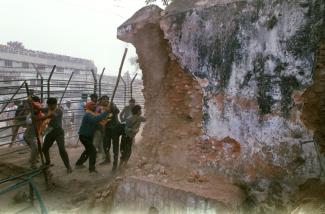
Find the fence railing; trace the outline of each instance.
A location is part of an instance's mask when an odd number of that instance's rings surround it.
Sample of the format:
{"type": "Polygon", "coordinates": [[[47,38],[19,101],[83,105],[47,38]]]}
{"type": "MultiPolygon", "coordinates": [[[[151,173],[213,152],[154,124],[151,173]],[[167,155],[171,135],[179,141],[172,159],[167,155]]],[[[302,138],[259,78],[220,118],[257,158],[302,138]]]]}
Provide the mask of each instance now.
{"type": "Polygon", "coordinates": [[[38,200],[40,208],[42,214],[47,214],[48,212],[45,205],[40,193],[37,188],[33,180],[33,178],[39,175],[44,171],[42,170],[46,170],[46,167],[41,167],[41,168],[27,172],[0,180],[0,184],[3,185],[10,182],[17,182],[14,184],[8,185],[7,187],[0,189],[0,195],[2,195],[8,193],[8,192],[16,190],[27,185],[29,186],[29,199],[32,206],[34,206],[34,204],[35,196],[37,200],[38,200]]]}
{"type": "MultiPolygon", "coordinates": [[[[45,79],[35,65],[35,75],[37,78],[21,80],[22,79],[12,80],[0,80],[0,94],[4,95],[0,101],[0,145],[7,145],[16,142],[23,143],[23,132],[21,128],[25,128],[25,122],[26,114],[20,115],[17,112],[19,107],[19,111],[30,111],[29,107],[25,103],[28,97],[26,89],[23,87],[25,83],[28,84],[30,93],[31,94],[39,96],[43,104],[49,96],[58,98],[59,101],[64,110],[64,116],[63,120],[67,138],[67,144],[77,142],[77,132],[80,125],[84,110],[83,106],[90,94],[95,93],[99,90],[101,94],[110,96],[113,94],[116,83],[116,77],[110,77],[101,75],[97,87],[95,79],[81,80],[80,76],[71,73],[70,77],[66,76],[66,79],[59,79],[56,75],[54,66],[51,73],[45,79]],[[2,83],[10,83],[10,85],[4,84],[2,83]]],[[[131,90],[127,88],[123,78],[121,82],[118,86],[115,94],[114,103],[121,109],[127,104],[127,100],[131,98],[127,92],[131,90]]],[[[133,84],[133,90],[137,91],[137,95],[140,104],[144,105],[142,94],[142,89],[141,82],[139,80],[137,85],[133,84]]],[[[130,86],[130,82],[126,85],[130,86]]]]}
{"type": "MultiPolygon", "coordinates": [[[[123,65],[127,51],[124,53],[118,77],[112,77],[104,76],[104,68],[99,78],[95,73],[93,69],[83,76],[78,71],[78,74],[70,73],[69,75],[56,72],[56,67],[54,64],[50,73],[43,74],[34,64],[33,66],[35,70],[29,74],[31,78],[25,78],[16,77],[10,73],[6,79],[6,74],[0,77],[0,144],[1,150],[7,151],[6,149],[16,143],[25,144],[23,137],[24,131],[26,124],[26,118],[29,113],[33,113],[33,109],[28,98],[33,95],[39,96],[43,104],[50,97],[56,97],[59,101],[59,105],[64,109],[63,123],[65,134],[66,145],[72,144],[76,144],[78,139],[78,132],[84,112],[84,105],[90,94],[99,92],[100,95],[107,95],[114,99],[114,103],[121,109],[127,104],[128,95],[127,90],[132,91],[136,90],[140,100],[140,104],[143,105],[142,88],[139,84],[133,84],[137,81],[134,76],[131,84],[122,80],[123,84],[119,84],[119,80],[121,76],[123,65]],[[129,85],[131,89],[125,86],[129,85]]],[[[30,195],[35,195],[41,206],[41,213],[48,213],[32,179],[34,177],[43,172],[47,184],[47,169],[42,160],[42,167],[37,171],[33,171],[29,174],[19,175],[0,181],[0,184],[18,179],[22,180],[0,191],[0,195],[26,185],[30,185],[30,195]]],[[[13,151],[8,149],[8,152],[1,153],[1,158],[20,151],[30,149],[25,145],[13,151]]],[[[38,150],[42,159],[41,144],[36,130],[35,130],[38,143],[38,150]]],[[[15,74],[20,72],[15,70],[15,74]]]]}

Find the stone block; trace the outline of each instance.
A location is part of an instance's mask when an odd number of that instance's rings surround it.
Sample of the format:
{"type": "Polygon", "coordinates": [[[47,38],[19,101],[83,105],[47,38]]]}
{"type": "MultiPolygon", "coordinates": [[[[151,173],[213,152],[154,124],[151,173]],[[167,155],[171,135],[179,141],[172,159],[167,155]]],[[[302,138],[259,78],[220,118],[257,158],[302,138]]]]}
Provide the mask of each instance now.
{"type": "Polygon", "coordinates": [[[222,202],[214,198],[210,198],[205,196],[196,194],[192,192],[165,185],[167,184],[153,182],[143,178],[131,177],[127,177],[119,186],[115,194],[111,214],[148,214],[150,210],[155,209],[160,214],[176,214],[180,213],[189,214],[194,214],[231,213],[231,210],[222,202]]]}

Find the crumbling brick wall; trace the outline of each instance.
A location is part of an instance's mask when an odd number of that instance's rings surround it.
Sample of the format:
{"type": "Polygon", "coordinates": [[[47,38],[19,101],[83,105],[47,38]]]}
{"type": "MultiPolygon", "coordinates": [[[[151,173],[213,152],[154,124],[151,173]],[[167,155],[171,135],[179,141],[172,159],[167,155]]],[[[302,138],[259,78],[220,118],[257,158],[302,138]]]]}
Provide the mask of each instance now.
{"type": "Polygon", "coordinates": [[[186,9],[174,7],[177,1],[169,7],[174,10],[162,10],[154,6],[144,7],[118,29],[118,37],[122,40],[134,44],[137,49],[144,78],[145,93],[148,122],[143,133],[145,142],[149,145],[143,148],[150,148],[152,154],[165,164],[205,168],[215,172],[225,174],[231,177],[254,182],[263,178],[275,180],[286,180],[289,174],[294,175],[296,181],[319,175],[320,168],[316,152],[312,143],[306,144],[301,143],[313,139],[313,131],[303,122],[301,97],[307,88],[313,85],[314,54],[320,41],[324,16],[324,2],[319,0],[300,3],[293,1],[278,1],[269,0],[249,2],[237,1],[222,4],[214,2],[187,5],[186,9]]]}

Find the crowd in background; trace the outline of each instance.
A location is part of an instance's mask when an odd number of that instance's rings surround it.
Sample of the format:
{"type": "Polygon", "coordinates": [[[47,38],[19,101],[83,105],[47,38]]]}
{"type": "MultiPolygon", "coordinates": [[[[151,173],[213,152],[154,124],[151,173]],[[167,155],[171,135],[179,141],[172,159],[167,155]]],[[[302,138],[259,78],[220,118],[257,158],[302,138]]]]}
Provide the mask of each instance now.
{"type": "Polygon", "coordinates": [[[58,103],[57,99],[52,97],[48,98],[46,107],[42,104],[40,98],[34,95],[29,96],[28,99],[19,103],[17,102],[7,106],[6,111],[6,118],[13,118],[12,120],[8,120],[6,125],[12,129],[11,146],[17,141],[26,143],[31,148],[30,160],[31,168],[37,168],[39,165],[39,155],[42,154],[45,158],[45,165],[51,167],[52,165],[49,150],[55,142],[58,145],[59,153],[68,173],[73,171],[70,163],[69,156],[66,150],[66,139],[71,139],[78,130],[78,141],[83,145],[85,149],[78,160],[75,164],[75,169],[84,168],[84,163],[89,159],[89,173],[97,173],[96,167],[97,153],[101,154],[104,160],[99,164],[110,164],[112,160],[112,171],[115,172],[119,168],[125,167],[132,153],[132,147],[136,133],[138,133],[141,122],[145,122],[145,118],[141,116],[142,112],[141,106],[136,104],[135,100],[131,99],[128,104],[121,112],[115,104],[111,102],[108,96],[97,97],[97,94],[92,94],[89,101],[83,101],[79,103],[74,108],[72,102],[68,100],[63,104],[58,103]],[[110,151],[112,147],[113,152],[113,156],[111,161],[110,151]],[[81,114],[80,120],[75,116],[81,114]],[[19,133],[21,127],[24,131],[19,133]],[[43,149],[40,152],[39,148],[43,149]]]}

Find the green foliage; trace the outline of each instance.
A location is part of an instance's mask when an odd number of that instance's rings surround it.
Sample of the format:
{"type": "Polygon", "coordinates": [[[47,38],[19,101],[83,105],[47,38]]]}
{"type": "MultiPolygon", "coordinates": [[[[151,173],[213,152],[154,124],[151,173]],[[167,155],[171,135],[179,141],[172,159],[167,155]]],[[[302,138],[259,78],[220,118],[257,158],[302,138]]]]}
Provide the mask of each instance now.
{"type": "Polygon", "coordinates": [[[203,60],[208,55],[208,60],[214,71],[217,71],[216,75],[218,80],[220,81],[220,86],[223,90],[227,87],[231,76],[233,63],[238,60],[239,56],[238,50],[240,49],[240,43],[236,36],[238,30],[236,30],[224,40],[216,39],[213,44],[209,47],[205,46],[204,45],[200,51],[200,56],[203,60]]]}
{"type": "Polygon", "coordinates": [[[320,39],[324,34],[324,30],[323,17],[324,15],[322,7],[322,0],[317,0],[304,4],[299,4],[303,7],[309,9],[305,15],[306,19],[306,23],[299,28],[295,34],[286,43],[288,51],[298,57],[302,57],[309,58],[313,55],[312,53],[317,49],[320,39]]]}
{"type": "Polygon", "coordinates": [[[291,96],[294,90],[299,89],[301,86],[299,82],[295,76],[282,76],[282,71],[285,70],[289,63],[283,62],[279,59],[274,59],[277,65],[274,70],[274,74],[267,74],[265,71],[265,63],[273,56],[265,56],[261,53],[256,56],[256,57],[253,63],[254,69],[248,72],[243,81],[241,88],[246,87],[251,79],[255,79],[257,83],[257,99],[259,106],[260,114],[263,115],[268,114],[272,112],[272,107],[276,102],[271,95],[273,86],[275,84],[280,86],[281,94],[281,112],[284,117],[288,117],[290,110],[293,106],[293,102],[291,96]]]}
{"type": "Polygon", "coordinates": [[[267,22],[267,27],[269,30],[273,29],[273,28],[277,23],[278,22],[277,17],[273,15],[267,22]]]}
{"type": "Polygon", "coordinates": [[[264,6],[264,0],[256,0],[254,3],[254,4],[256,8],[257,15],[258,17],[259,12],[264,6]]]}
{"type": "Polygon", "coordinates": [[[249,183],[239,182],[234,184],[239,187],[241,189],[245,196],[245,199],[242,204],[242,209],[243,213],[253,213],[254,209],[255,208],[256,208],[258,204],[258,200],[257,199],[252,193],[253,190],[249,183]]]}
{"type": "Polygon", "coordinates": [[[271,108],[272,106],[275,102],[270,94],[271,94],[272,84],[272,76],[265,74],[265,63],[267,59],[264,57],[262,53],[261,53],[256,56],[256,58],[253,63],[254,66],[253,73],[257,82],[258,92],[257,99],[259,106],[261,116],[266,114],[271,113],[271,108]]]}
{"type": "Polygon", "coordinates": [[[278,59],[276,61],[276,66],[274,70],[274,71],[277,75],[281,75],[281,72],[286,69],[286,68],[288,65],[288,63],[284,63],[280,61],[282,60],[278,59]]]}
{"type": "Polygon", "coordinates": [[[9,41],[8,43],[7,41],[7,46],[11,47],[15,49],[25,49],[25,48],[23,44],[23,43],[16,41],[9,41]]]}
{"type": "Polygon", "coordinates": [[[281,101],[282,112],[284,115],[282,116],[287,116],[289,112],[292,107],[293,103],[291,96],[293,92],[295,89],[299,89],[300,85],[296,77],[292,76],[287,76],[289,77],[282,77],[280,83],[281,92],[282,96],[283,97],[281,101]]]}
{"type": "MultiPolygon", "coordinates": [[[[161,1],[163,5],[167,6],[172,0],[159,0],[161,1]]],[[[147,5],[150,4],[154,3],[158,0],[145,0],[145,2],[147,5]]]]}

